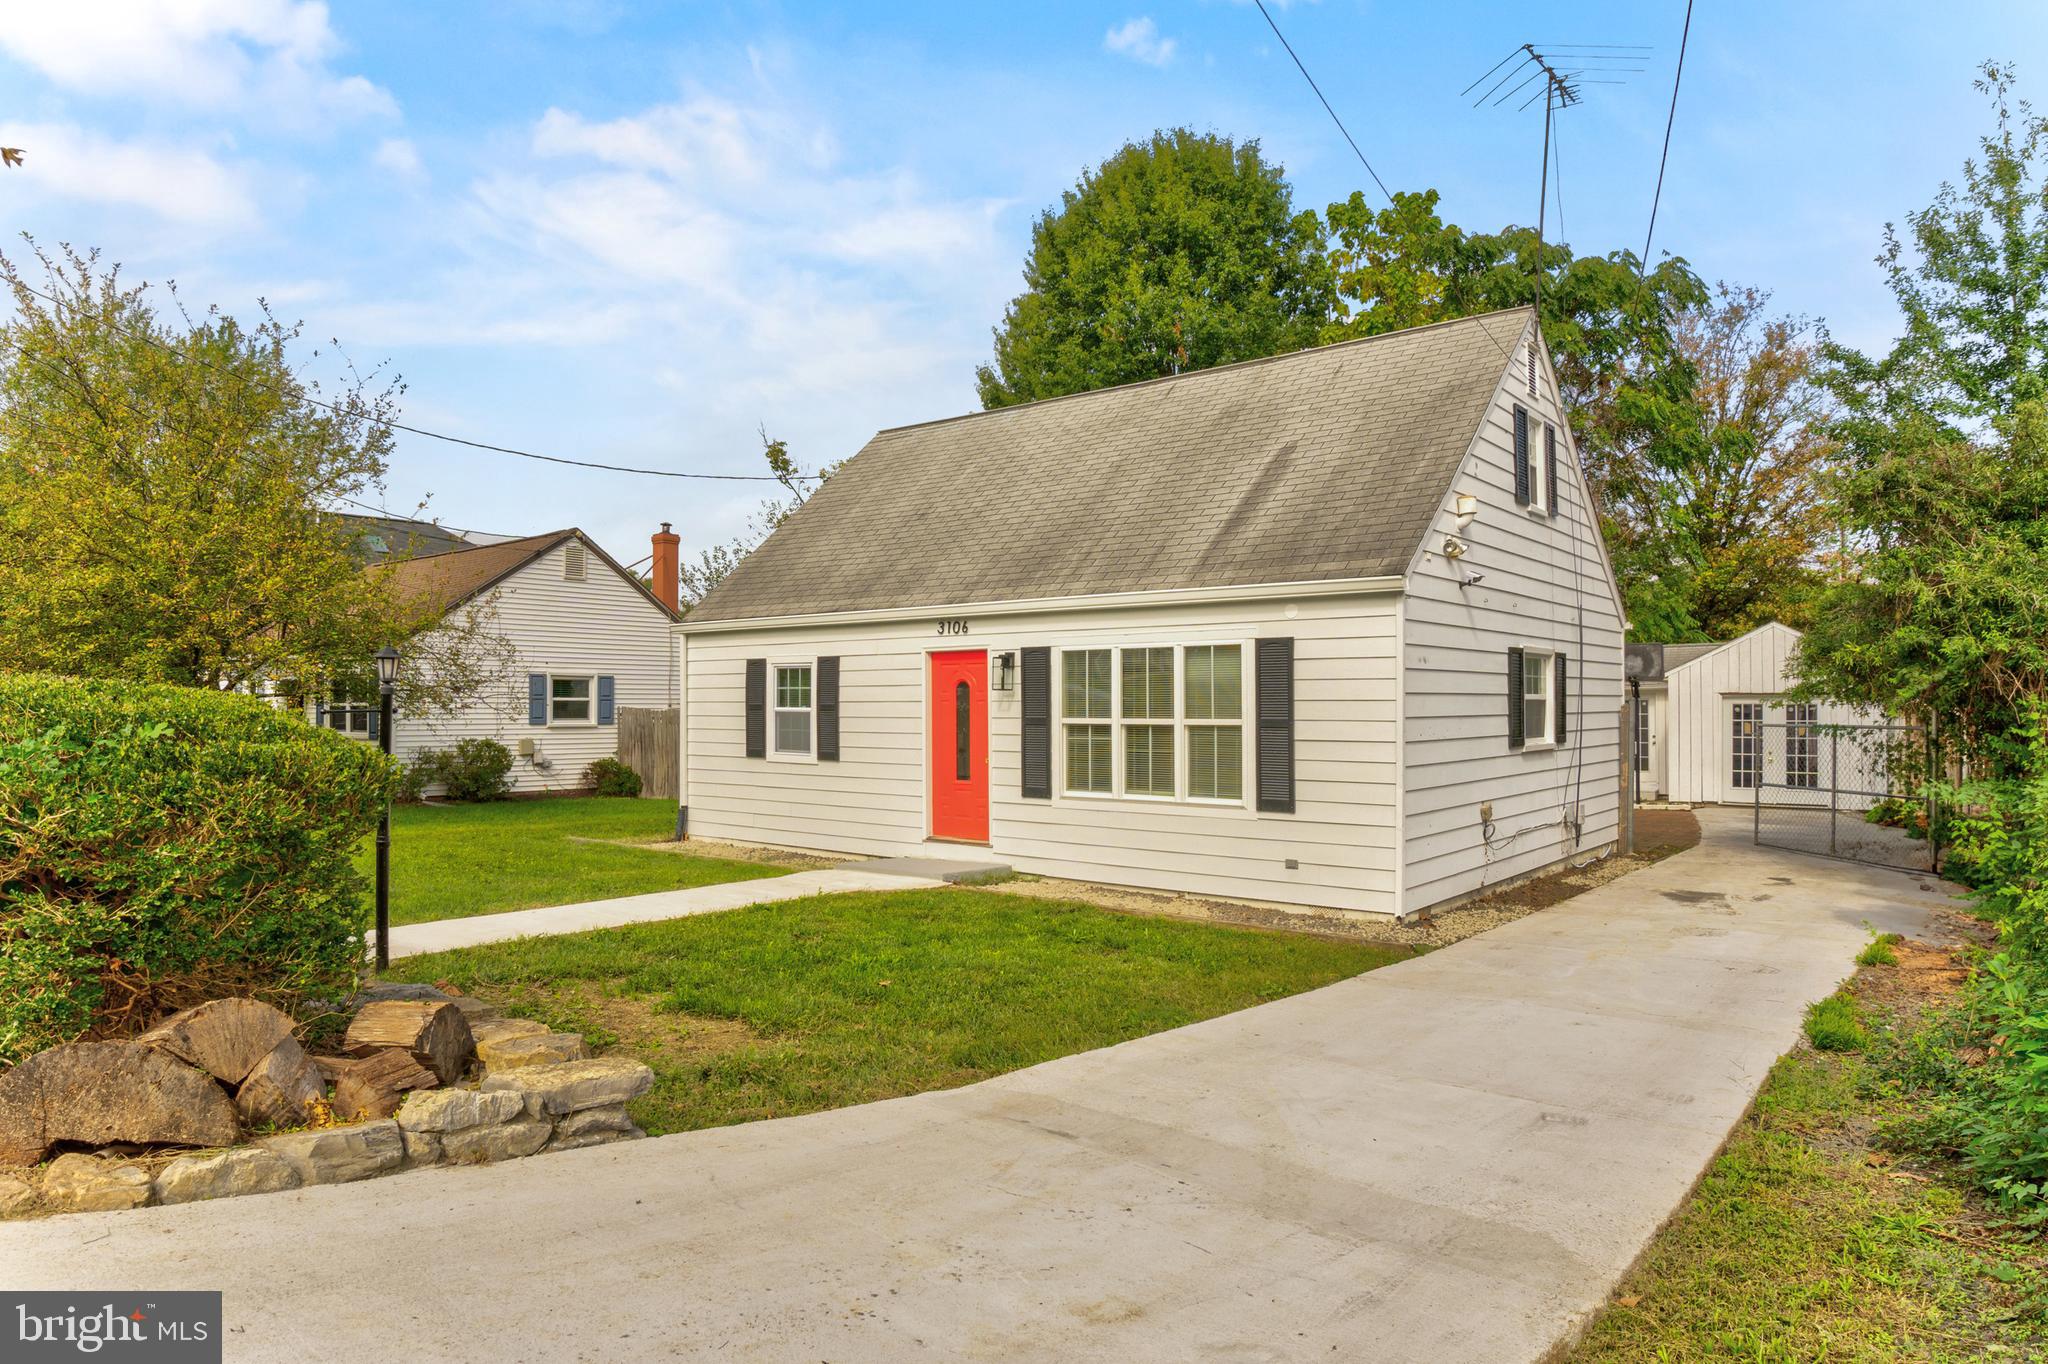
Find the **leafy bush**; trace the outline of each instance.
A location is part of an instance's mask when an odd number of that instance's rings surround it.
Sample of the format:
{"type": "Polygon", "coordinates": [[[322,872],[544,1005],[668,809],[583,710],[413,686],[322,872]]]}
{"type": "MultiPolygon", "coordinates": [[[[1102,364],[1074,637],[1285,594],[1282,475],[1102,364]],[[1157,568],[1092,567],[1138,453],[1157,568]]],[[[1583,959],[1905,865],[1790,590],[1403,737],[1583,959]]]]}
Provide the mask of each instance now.
{"type": "Polygon", "coordinates": [[[408,799],[418,799],[427,786],[440,785],[446,800],[480,802],[504,799],[508,793],[513,755],[505,745],[484,737],[460,740],[452,750],[425,750],[416,755],[403,780],[402,791],[408,799]]]}
{"type": "Polygon", "coordinates": [[[1845,1052],[1861,1051],[1868,1045],[1869,1037],[1854,1002],[1848,996],[1838,993],[1816,1002],[1807,1009],[1804,1021],[1805,1035],[1818,1050],[1845,1052]]]}
{"type": "Polygon", "coordinates": [[[595,795],[603,797],[638,797],[642,790],[642,782],[639,776],[631,767],[614,757],[602,757],[590,763],[585,772],[586,781],[595,795]]]}
{"type": "Polygon", "coordinates": [[[77,1037],[117,1035],[146,1025],[164,1011],[225,993],[252,993],[286,1005],[303,994],[346,992],[362,959],[367,909],[352,858],[396,783],[391,765],[375,750],[246,696],[195,688],[0,673],[0,1064],[77,1037]]]}

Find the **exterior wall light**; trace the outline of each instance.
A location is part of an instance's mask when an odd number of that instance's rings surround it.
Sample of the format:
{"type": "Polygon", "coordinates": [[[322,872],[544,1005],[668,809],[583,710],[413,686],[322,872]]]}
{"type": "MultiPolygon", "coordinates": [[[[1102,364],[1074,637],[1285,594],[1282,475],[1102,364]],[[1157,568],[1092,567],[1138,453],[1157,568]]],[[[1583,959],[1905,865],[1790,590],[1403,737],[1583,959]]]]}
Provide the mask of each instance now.
{"type": "Polygon", "coordinates": [[[1000,693],[1014,690],[1016,656],[1014,652],[1001,652],[992,656],[992,690],[1000,693]]]}

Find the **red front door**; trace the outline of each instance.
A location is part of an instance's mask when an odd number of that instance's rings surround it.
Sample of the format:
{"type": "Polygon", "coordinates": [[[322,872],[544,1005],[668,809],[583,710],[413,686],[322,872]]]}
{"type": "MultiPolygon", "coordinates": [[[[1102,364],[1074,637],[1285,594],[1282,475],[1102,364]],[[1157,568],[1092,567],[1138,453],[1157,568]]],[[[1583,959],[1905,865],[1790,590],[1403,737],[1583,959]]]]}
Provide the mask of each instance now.
{"type": "Polygon", "coordinates": [[[987,656],[984,650],[932,653],[928,728],[932,801],[932,837],[978,842],[988,840],[987,656]]]}

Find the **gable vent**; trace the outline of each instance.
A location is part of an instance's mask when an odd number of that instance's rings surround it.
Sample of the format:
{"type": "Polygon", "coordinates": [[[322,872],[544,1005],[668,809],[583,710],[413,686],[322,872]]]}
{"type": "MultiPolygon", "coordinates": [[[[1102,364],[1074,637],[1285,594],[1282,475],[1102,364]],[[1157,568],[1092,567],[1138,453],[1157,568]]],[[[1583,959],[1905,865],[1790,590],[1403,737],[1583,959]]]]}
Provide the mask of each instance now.
{"type": "Polygon", "coordinates": [[[1526,358],[1527,372],[1527,389],[1529,396],[1533,397],[1537,396],[1537,364],[1533,346],[1528,349],[1526,358]]]}
{"type": "Polygon", "coordinates": [[[563,576],[565,581],[576,582],[584,582],[586,575],[586,548],[579,540],[572,540],[566,545],[563,563],[563,576]]]}

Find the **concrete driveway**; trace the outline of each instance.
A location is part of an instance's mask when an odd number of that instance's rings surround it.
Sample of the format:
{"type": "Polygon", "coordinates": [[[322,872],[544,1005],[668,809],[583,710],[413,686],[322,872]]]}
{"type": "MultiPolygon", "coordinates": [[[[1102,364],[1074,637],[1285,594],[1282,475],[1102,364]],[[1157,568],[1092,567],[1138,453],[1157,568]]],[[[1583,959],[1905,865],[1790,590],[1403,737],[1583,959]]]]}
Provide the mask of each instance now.
{"type": "Polygon", "coordinates": [[[1456,947],[1284,1001],[956,1090],[829,1113],[516,1161],[261,1197],[0,1226],[0,1282],[15,1288],[224,1288],[229,1359],[638,1360],[1213,1360],[1532,1361],[1575,1331],[1690,1188],[1798,1029],[1802,1008],[1845,977],[1870,925],[1912,932],[1937,895],[1922,878],[1747,847],[1739,819],[1710,812],[1703,846],[1456,947]]]}

